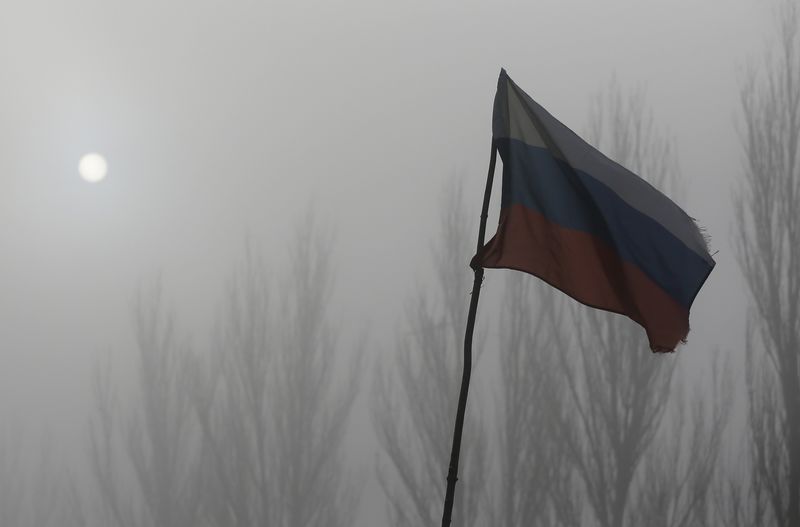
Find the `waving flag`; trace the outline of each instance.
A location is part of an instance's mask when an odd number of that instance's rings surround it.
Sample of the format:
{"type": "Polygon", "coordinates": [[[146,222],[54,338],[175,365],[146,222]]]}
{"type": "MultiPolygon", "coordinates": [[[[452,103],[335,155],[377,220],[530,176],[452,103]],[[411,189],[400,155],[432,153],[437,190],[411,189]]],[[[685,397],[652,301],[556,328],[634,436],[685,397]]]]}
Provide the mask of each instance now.
{"type": "Polygon", "coordinates": [[[497,234],[473,257],[472,267],[515,269],[535,275],[585,305],[626,315],[645,328],[653,352],[673,351],[679,342],[684,341],[689,331],[689,311],[695,297],[715,265],[703,236],[694,221],[683,210],[640,177],[604,156],[557,120],[516,85],[503,70],[499,77],[493,115],[493,140],[503,162],[502,204],[497,234]]]}

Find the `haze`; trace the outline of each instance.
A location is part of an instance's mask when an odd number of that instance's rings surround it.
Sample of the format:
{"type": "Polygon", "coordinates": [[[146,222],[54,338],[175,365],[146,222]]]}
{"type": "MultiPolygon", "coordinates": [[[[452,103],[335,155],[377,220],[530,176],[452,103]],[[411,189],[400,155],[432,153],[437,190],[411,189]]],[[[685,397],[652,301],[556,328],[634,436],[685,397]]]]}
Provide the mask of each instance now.
{"type": "MultiPolygon", "coordinates": [[[[712,366],[722,357],[734,382],[726,450],[746,452],[747,405],[744,388],[745,326],[751,300],[736,254],[735,192],[743,187],[744,160],[741,95],[748,67],[757,66],[776,38],[776,3],[736,0],[677,1],[401,2],[107,2],[80,0],[72,2],[6,2],[0,26],[0,448],[21,460],[20,474],[35,474],[41,450],[51,452],[49,470],[75,482],[86,525],[109,525],[92,467],[90,441],[98,413],[93,373],[110,363],[122,421],[139,406],[135,306],[160,286],[164,307],[174,315],[177,346],[203,361],[219,345],[233,274],[251,249],[262,261],[272,313],[292,313],[292,251],[303,225],[311,225],[331,247],[332,287],[326,324],[337,334],[332,393],[349,386],[348,367],[357,364],[358,390],[337,457],[358,490],[353,526],[402,525],[379,482],[378,466],[391,487],[393,474],[376,428],[376,378],[390,377],[402,344],[415,327],[409,314],[422,311],[414,299],[438,283],[436,253],[447,250],[440,221],[449,194],[461,185],[468,221],[465,251],[452,257],[463,263],[466,280],[453,292],[466,314],[471,279],[468,272],[489,153],[492,98],[501,66],[542,105],[576,132],[588,134],[599,95],[616,86],[624,96],[641,93],[656,127],[674,146],[681,205],[710,233],[717,266],[692,308],[690,340],[672,358],[688,395],[699,389],[714,408],[712,366]],[[100,152],[109,162],[108,176],[94,185],[79,178],[76,164],[88,152],[100,152]]],[[[470,404],[491,436],[497,381],[505,271],[489,271],[479,316],[485,352],[477,364],[470,404]]],[[[452,387],[460,380],[460,348],[448,343],[453,369],[452,387]]],[[[735,455],[720,455],[718,466],[736,473],[735,455]]],[[[491,478],[501,478],[503,464],[489,463],[491,478]]],[[[488,226],[493,233],[499,207],[495,198],[488,226]]],[[[273,525],[335,525],[318,520],[273,525]]],[[[144,516],[136,525],[157,525],[157,519],[144,516]]],[[[137,489],[131,471],[119,479],[137,489]]],[[[486,514],[473,525],[495,525],[486,514]]],[[[430,308],[444,310],[447,302],[431,302],[430,308]]],[[[447,460],[442,458],[442,492],[447,460]]]]}

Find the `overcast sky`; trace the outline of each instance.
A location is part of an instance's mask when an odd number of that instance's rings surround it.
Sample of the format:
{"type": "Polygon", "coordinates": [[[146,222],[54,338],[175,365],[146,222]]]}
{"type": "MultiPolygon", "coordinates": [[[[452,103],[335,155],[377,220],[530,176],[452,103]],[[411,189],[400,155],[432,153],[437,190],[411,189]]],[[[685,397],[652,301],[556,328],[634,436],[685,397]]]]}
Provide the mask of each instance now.
{"type": "Polygon", "coordinates": [[[217,306],[225,275],[239,255],[247,232],[268,253],[267,260],[279,268],[292,222],[310,206],[335,228],[339,316],[348,329],[369,323],[375,343],[391,335],[408,289],[428,268],[442,182],[457,173],[478,214],[489,151],[491,102],[500,68],[559,119],[578,132],[585,131],[591,99],[615,74],[623,87],[644,87],[658,123],[674,134],[687,193],[685,208],[711,233],[718,266],[694,304],[690,341],[681,353],[703,355],[715,347],[733,350],[741,338],[745,295],[730,243],[731,191],[740,174],[742,157],[736,127],[740,72],[767,39],[772,13],[766,3],[741,0],[469,2],[328,2],[92,1],[50,2],[6,0],[0,24],[0,419],[24,415],[31,427],[48,426],[78,439],[85,423],[91,365],[98,353],[131,345],[130,306],[137,284],[161,271],[169,301],[179,309],[182,326],[201,337],[217,306]],[[80,180],[76,168],[81,154],[100,151],[109,161],[108,179],[94,186],[80,180]]]}

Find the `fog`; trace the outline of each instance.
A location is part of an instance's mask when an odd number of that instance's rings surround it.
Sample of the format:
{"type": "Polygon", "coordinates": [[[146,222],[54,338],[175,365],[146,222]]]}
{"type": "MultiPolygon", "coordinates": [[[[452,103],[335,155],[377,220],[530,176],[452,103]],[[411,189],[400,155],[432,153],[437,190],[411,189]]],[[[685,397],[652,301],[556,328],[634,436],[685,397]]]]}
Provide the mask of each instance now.
{"type": "MultiPolygon", "coordinates": [[[[510,271],[488,270],[478,316],[477,358],[454,525],[645,525],[660,517],[661,525],[789,524],[800,517],[800,456],[785,437],[800,438],[800,408],[781,402],[771,425],[754,423],[753,411],[780,399],[776,378],[797,359],[797,293],[792,231],[771,246],[787,293],[772,304],[748,292],[766,288],[757,265],[742,269],[745,232],[780,232],[800,198],[800,161],[786,153],[784,192],[763,195],[785,214],[759,231],[758,175],[776,173],[757,153],[775,143],[796,154],[800,115],[767,103],[743,104],[743,93],[764,94],[769,71],[797,76],[800,37],[789,40],[790,60],[782,66],[763,58],[781,51],[779,21],[787,19],[792,3],[745,0],[472,2],[107,2],[78,0],[71,2],[7,1],[0,19],[0,473],[0,515],[1,525],[285,525],[415,525],[439,521],[461,365],[460,343],[472,279],[469,270],[490,149],[492,100],[500,67],[559,120],[596,143],[614,145],[615,126],[590,139],[607,94],[643,102],[639,109],[653,124],[653,140],[671,144],[675,199],[709,232],[717,266],[692,306],[689,341],[668,357],[652,356],[645,345],[619,348],[638,362],[620,366],[634,386],[650,378],[658,418],[651,449],[679,468],[668,478],[646,457],[634,463],[629,503],[607,517],[580,466],[581,439],[543,480],[526,479],[544,460],[509,451],[506,428],[527,405],[510,408],[504,367],[511,313],[562,312],[564,327],[596,324],[641,339],[640,327],[590,315],[531,279],[510,271]],[[108,178],[90,185],[76,172],[80,156],[95,150],[108,159],[108,178]],[[759,148],[751,110],[781,124],[759,148]],[[756,478],[758,444],[779,453],[766,479],[756,478]],[[110,386],[108,453],[102,452],[102,399],[97,386],[110,386]],[[263,463],[261,474],[236,487],[227,479],[249,463],[263,463]],[[684,475],[695,488],[649,497],[648,485],[674,488],[684,475]],[[795,433],[753,444],[759,426],[795,433]],[[163,426],[170,469],[159,465],[157,427],[163,426]],[[319,455],[320,473],[292,466],[293,455],[304,467],[319,455]],[[654,513],[642,505],[662,499],[672,505],[654,513]],[[710,473],[695,480],[689,467],[705,463],[710,473]],[[783,505],[764,513],[772,488],[783,505]],[[521,475],[509,485],[513,461],[518,459],[521,475]],[[700,460],[690,457],[694,448],[712,453],[700,460]],[[237,388],[242,370],[253,376],[237,388]],[[752,365],[777,364],[775,373],[752,365]],[[414,403],[413,391],[431,397],[414,403]],[[701,495],[702,507],[685,505],[701,495]]],[[[600,412],[585,393],[562,397],[565,377],[544,374],[518,380],[545,391],[525,395],[542,406],[530,419],[529,451],[550,448],[549,428],[593,439],[587,429],[571,428],[543,410],[600,412]]],[[[559,355],[570,356],[573,379],[592,369],[577,346],[543,338],[519,355],[537,357],[526,372],[556,372],[559,355]]],[[[499,210],[499,168],[487,231],[492,234],[499,210]]],[[[796,102],[800,81],[784,95],[796,102]]]]}

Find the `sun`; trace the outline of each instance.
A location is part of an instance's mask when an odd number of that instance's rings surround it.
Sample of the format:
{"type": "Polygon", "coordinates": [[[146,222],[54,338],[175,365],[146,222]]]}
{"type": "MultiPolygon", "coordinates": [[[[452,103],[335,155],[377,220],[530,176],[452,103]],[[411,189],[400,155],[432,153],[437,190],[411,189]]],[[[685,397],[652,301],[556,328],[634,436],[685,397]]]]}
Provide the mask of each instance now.
{"type": "Polygon", "coordinates": [[[101,181],[106,177],[108,166],[107,162],[102,155],[93,152],[83,155],[79,161],[78,170],[80,175],[86,182],[95,183],[101,181]]]}

